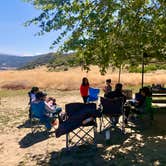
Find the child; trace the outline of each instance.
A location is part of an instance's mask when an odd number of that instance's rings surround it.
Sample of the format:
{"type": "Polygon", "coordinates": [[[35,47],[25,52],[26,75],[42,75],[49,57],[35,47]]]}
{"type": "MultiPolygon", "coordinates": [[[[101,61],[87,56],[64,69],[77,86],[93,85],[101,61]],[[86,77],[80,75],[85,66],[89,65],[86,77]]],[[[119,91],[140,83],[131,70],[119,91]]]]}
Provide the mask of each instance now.
{"type": "Polygon", "coordinates": [[[107,79],[106,81],[106,85],[103,90],[104,92],[104,97],[107,97],[110,92],[112,91],[111,80],[112,79],[107,79]]]}
{"type": "Polygon", "coordinates": [[[56,99],[52,97],[48,97],[50,98],[46,99],[45,103],[48,108],[46,109],[51,111],[49,112],[51,113],[53,117],[59,114],[62,110],[62,108],[57,106],[56,101],[56,99]]]}
{"type": "Polygon", "coordinates": [[[82,80],[82,83],[80,87],[80,93],[83,99],[83,102],[86,103],[87,103],[88,96],[89,92],[89,82],[87,78],[85,76],[82,80]]]}
{"type": "Polygon", "coordinates": [[[56,103],[56,99],[52,97],[50,97],[46,99],[46,104],[50,107],[54,109],[55,108],[57,104],[56,103]]]}

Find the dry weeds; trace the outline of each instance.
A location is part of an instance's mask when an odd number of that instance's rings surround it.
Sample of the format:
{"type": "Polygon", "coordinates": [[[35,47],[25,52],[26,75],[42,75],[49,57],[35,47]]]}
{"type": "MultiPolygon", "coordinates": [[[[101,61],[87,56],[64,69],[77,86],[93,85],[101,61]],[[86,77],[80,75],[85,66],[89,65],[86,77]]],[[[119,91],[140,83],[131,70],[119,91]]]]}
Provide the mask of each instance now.
{"type": "MultiPolygon", "coordinates": [[[[54,72],[48,72],[46,68],[40,68],[31,70],[17,71],[18,70],[12,71],[0,71],[0,87],[2,88],[13,89],[20,89],[29,88],[35,85],[45,89],[71,90],[75,90],[79,88],[81,81],[82,77],[88,77],[88,78],[90,82],[91,86],[98,87],[100,88],[104,86],[105,79],[110,78],[112,79],[112,83],[113,85],[118,82],[118,71],[114,71],[108,70],[107,74],[103,76],[101,75],[100,74],[98,69],[96,66],[92,66],[91,71],[87,74],[84,70],[83,72],[80,67],[74,68],[69,69],[68,71],[54,72]]],[[[139,73],[132,73],[122,72],[121,77],[121,82],[126,86],[137,86],[141,84],[141,74],[139,73]]],[[[149,73],[145,74],[145,84],[159,83],[162,84],[166,83],[166,76],[165,71],[159,71],[161,72],[157,72],[149,73]]]]}

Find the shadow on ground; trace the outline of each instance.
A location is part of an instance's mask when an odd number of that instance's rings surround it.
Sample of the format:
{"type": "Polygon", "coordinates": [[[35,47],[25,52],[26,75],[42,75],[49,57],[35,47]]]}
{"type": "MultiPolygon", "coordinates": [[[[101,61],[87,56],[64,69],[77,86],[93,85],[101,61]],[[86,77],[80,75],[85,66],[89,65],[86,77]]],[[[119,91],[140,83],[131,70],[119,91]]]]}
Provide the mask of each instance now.
{"type": "Polygon", "coordinates": [[[24,123],[16,127],[19,129],[24,128],[31,128],[32,125],[31,124],[30,120],[26,120],[24,123]]]}
{"type": "Polygon", "coordinates": [[[29,133],[19,141],[20,148],[27,148],[35,144],[43,141],[49,138],[49,133],[46,131],[40,131],[42,132],[30,133],[29,133]]]}
{"type": "MultiPolygon", "coordinates": [[[[161,122],[163,126],[159,126],[157,118],[154,120],[152,124],[147,122],[145,118],[145,120],[139,120],[135,122],[130,122],[126,129],[126,133],[124,136],[118,128],[113,130],[111,128],[111,139],[110,143],[107,147],[103,141],[104,133],[97,133],[96,138],[97,136],[97,143],[98,143],[97,147],[90,145],[86,145],[80,146],[76,149],[67,152],[65,148],[60,151],[54,151],[47,154],[30,156],[30,159],[36,162],[36,165],[39,165],[43,166],[47,165],[56,166],[92,166],[96,165],[111,166],[117,166],[121,165],[126,166],[130,165],[141,166],[145,166],[160,165],[162,166],[166,165],[166,160],[165,156],[166,152],[166,138],[165,121],[161,122]]],[[[20,145],[24,148],[29,146],[37,142],[38,142],[48,138],[46,137],[37,141],[34,140],[34,143],[28,143],[28,134],[25,138],[20,141],[20,145]]],[[[36,136],[39,138],[41,136],[36,136]]],[[[20,163],[21,166],[21,160],[20,163]]]]}

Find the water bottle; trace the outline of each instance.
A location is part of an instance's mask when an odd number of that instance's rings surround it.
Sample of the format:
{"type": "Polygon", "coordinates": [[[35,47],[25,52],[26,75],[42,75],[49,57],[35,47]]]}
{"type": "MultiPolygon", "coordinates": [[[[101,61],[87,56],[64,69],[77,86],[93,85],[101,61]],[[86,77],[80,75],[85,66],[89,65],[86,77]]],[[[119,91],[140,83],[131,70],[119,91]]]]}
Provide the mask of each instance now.
{"type": "Polygon", "coordinates": [[[110,130],[108,130],[110,129],[106,130],[105,134],[106,144],[106,145],[110,145],[110,130]]]}

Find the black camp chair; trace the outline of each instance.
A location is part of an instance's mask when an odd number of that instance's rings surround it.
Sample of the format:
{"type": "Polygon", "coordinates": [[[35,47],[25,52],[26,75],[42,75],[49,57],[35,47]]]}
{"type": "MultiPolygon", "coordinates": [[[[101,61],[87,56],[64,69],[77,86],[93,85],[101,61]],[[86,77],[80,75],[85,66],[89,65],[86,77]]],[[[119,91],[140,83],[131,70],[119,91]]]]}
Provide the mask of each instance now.
{"type": "Polygon", "coordinates": [[[100,132],[106,129],[111,127],[115,127],[117,122],[119,121],[119,117],[122,116],[121,129],[122,132],[124,132],[125,128],[124,129],[125,125],[124,120],[123,101],[123,98],[108,99],[106,98],[100,97],[100,106],[102,113],[102,117],[100,119],[100,132]]]}
{"type": "Polygon", "coordinates": [[[65,109],[67,117],[67,120],[61,124],[59,125],[59,129],[56,130],[56,136],[58,137],[62,135],[62,134],[66,134],[66,146],[67,150],[78,146],[84,144],[91,144],[95,145],[96,144],[95,139],[95,134],[97,125],[96,124],[96,117],[99,116],[100,112],[96,110],[96,104],[94,103],[85,104],[83,103],[70,103],[65,105],[65,109]],[[85,122],[86,119],[87,121],[90,117],[90,121],[85,124],[82,123],[85,122]]]}

